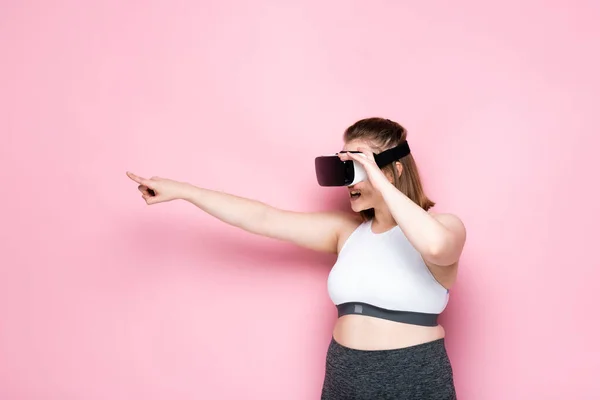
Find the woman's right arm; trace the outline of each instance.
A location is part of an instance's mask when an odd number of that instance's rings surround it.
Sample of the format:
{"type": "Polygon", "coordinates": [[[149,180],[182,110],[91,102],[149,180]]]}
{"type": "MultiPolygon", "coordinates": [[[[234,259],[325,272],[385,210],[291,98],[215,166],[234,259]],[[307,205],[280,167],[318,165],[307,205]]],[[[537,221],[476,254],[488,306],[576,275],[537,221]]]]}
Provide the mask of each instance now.
{"type": "Polygon", "coordinates": [[[150,179],[144,179],[128,173],[131,179],[139,183],[138,187],[147,203],[152,204],[179,199],[185,200],[214,217],[228,224],[258,235],[286,241],[308,249],[330,253],[337,253],[340,239],[356,226],[357,222],[349,216],[342,213],[326,212],[299,212],[280,209],[256,200],[238,196],[224,192],[199,187],[186,183],[154,177],[150,179]]]}

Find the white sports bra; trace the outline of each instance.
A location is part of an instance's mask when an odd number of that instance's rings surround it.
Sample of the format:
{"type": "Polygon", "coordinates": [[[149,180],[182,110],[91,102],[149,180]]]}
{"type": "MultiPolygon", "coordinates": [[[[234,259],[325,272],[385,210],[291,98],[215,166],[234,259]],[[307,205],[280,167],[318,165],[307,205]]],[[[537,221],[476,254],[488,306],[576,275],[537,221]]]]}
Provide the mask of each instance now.
{"type": "Polygon", "coordinates": [[[348,238],[340,250],[337,260],[330,272],[327,283],[330,298],[337,307],[339,316],[347,314],[362,314],[406,323],[429,326],[437,326],[437,316],[444,311],[449,299],[449,291],[437,281],[423,260],[420,253],[412,246],[398,225],[384,233],[372,233],[372,219],[357,227],[348,238]]]}

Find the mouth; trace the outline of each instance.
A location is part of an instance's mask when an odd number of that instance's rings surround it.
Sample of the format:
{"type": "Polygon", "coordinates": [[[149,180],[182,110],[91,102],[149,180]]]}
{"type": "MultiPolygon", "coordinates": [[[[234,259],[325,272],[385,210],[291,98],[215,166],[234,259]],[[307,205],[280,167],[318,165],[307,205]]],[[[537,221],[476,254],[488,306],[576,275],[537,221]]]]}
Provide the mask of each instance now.
{"type": "Polygon", "coordinates": [[[359,198],[361,196],[361,192],[358,190],[353,190],[349,192],[351,200],[355,200],[359,198]]]}

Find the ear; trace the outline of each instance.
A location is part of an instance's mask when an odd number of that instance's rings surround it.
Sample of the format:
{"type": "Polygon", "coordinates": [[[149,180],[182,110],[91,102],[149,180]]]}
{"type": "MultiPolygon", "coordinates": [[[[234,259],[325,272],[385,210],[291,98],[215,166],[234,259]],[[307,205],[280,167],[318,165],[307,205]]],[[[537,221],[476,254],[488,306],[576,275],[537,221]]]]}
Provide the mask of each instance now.
{"type": "Polygon", "coordinates": [[[400,161],[396,161],[395,164],[395,166],[398,176],[402,176],[401,175],[403,171],[403,166],[401,162],[400,161]]]}

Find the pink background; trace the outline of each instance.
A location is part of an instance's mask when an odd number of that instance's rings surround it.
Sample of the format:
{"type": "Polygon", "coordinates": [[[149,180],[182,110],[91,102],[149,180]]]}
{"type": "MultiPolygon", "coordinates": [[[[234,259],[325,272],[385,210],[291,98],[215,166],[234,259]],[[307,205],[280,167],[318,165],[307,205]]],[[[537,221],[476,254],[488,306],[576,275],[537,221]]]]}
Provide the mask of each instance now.
{"type": "Polygon", "coordinates": [[[470,232],[459,279],[443,321],[461,400],[594,399],[600,390],[597,310],[600,273],[598,249],[598,137],[600,6],[592,1],[433,2],[349,1],[327,2],[191,2],[162,0],[131,2],[105,1],[85,2],[3,1],[0,14],[0,184],[0,399],[11,399],[316,399],[319,395],[335,311],[326,294],[326,276],[334,259],[238,231],[180,201],[147,208],[124,171],[174,178],[260,200],[284,208],[309,211],[346,207],[345,191],[317,187],[313,169],[313,157],[340,149],[342,129],[361,117],[379,115],[404,123],[430,195],[439,205],[437,209],[462,216],[470,232]]]}

